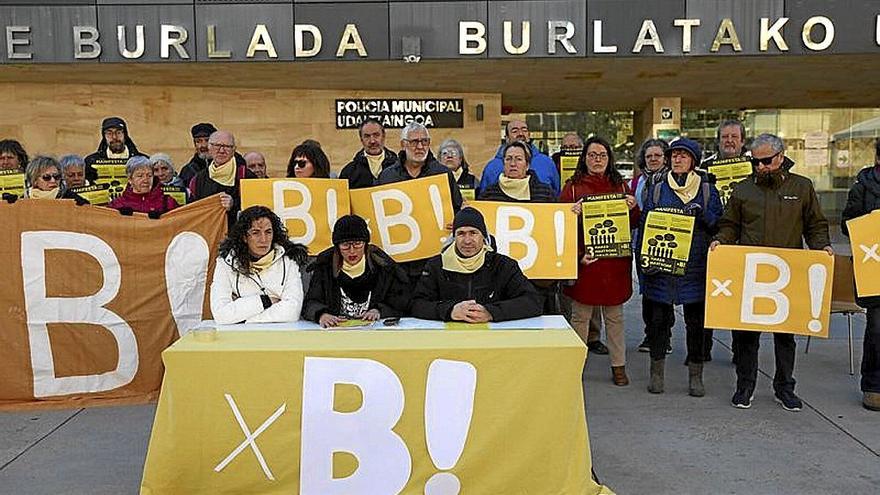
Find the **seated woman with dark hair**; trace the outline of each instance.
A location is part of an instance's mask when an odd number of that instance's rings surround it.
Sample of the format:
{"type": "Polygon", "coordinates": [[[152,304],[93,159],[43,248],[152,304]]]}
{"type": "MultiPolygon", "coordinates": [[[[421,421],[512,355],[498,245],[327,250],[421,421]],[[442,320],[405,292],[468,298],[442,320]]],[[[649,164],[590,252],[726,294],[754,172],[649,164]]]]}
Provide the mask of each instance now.
{"type": "Polygon", "coordinates": [[[126,172],[128,179],[128,183],[122,195],[114,199],[109,203],[109,207],[119,210],[124,213],[131,212],[145,213],[157,216],[165,213],[179,206],[174,198],[164,193],[161,184],[155,179],[150,159],[144,156],[135,156],[128,159],[126,166],[126,172]]]}
{"type": "Polygon", "coordinates": [[[333,230],[333,246],[322,252],[308,268],[313,274],[303,310],[303,318],[320,323],[324,328],[337,326],[346,319],[360,319],[372,322],[385,317],[400,316],[408,312],[410,300],[408,277],[403,269],[388,255],[378,247],[369,243],[370,234],[364,219],[355,215],[346,215],[337,220],[333,230]]]}
{"type": "Polygon", "coordinates": [[[210,305],[214,320],[220,324],[231,324],[245,322],[291,322],[299,319],[303,301],[303,289],[300,274],[300,267],[306,259],[307,251],[305,246],[290,241],[284,224],[276,214],[264,206],[253,206],[241,212],[235,224],[220,246],[210,291],[210,305]]]}
{"type": "Polygon", "coordinates": [[[330,178],[330,163],[328,158],[319,145],[314,140],[307,140],[295,147],[291,154],[287,169],[287,177],[306,178],[330,178]]]}

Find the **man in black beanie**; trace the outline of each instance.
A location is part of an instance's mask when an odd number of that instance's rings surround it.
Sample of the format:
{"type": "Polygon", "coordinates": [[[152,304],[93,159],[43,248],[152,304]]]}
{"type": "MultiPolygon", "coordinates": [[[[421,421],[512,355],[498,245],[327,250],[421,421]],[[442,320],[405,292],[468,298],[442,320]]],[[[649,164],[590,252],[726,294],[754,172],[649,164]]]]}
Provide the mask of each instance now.
{"type": "Polygon", "coordinates": [[[417,284],[413,300],[412,310],[413,316],[424,319],[473,323],[482,323],[527,318],[542,315],[542,300],[515,260],[494,252],[487,242],[489,237],[483,216],[477,209],[465,208],[456,213],[453,224],[454,243],[449,245],[437,256],[428,261],[417,284]]]}
{"type": "Polygon", "coordinates": [[[217,130],[213,124],[209,123],[198,123],[191,128],[191,132],[194,148],[194,154],[190,161],[180,170],[179,175],[184,184],[188,185],[190,180],[200,171],[206,169],[211,159],[208,142],[211,134],[217,130]]]}
{"type": "Polygon", "coordinates": [[[108,175],[98,172],[104,166],[124,166],[129,158],[136,156],[147,156],[139,151],[129,135],[126,122],[121,117],[109,117],[102,120],[101,131],[102,138],[96,151],[85,158],[85,177],[89,182],[94,183],[99,179],[99,174],[102,178],[109,179],[108,175]]]}

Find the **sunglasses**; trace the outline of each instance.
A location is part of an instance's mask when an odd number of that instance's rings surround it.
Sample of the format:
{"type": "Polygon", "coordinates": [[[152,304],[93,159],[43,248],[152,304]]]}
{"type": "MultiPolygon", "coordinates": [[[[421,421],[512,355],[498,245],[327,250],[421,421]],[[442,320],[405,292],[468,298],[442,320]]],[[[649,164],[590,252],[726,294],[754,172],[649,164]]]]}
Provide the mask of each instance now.
{"type": "Polygon", "coordinates": [[[772,162],[781,152],[778,152],[773,155],[768,157],[762,158],[751,158],[752,165],[756,167],[760,164],[767,166],[769,166],[772,162]]]}
{"type": "Polygon", "coordinates": [[[61,174],[45,174],[41,176],[41,177],[43,181],[47,181],[53,180],[58,181],[62,178],[61,174]]]}
{"type": "Polygon", "coordinates": [[[305,168],[309,162],[308,161],[308,160],[303,159],[293,160],[293,164],[295,168],[305,168]]]}

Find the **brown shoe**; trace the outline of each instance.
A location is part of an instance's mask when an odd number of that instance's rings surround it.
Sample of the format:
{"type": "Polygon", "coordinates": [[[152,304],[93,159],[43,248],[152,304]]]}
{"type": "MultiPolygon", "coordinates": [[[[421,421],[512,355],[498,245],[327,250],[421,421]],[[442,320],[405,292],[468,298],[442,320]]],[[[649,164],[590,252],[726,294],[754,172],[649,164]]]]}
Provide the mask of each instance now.
{"type": "Polygon", "coordinates": [[[629,384],[628,378],[625,372],[625,366],[611,366],[612,374],[612,380],[615,385],[620,386],[625,386],[629,384]]]}
{"type": "Polygon", "coordinates": [[[876,392],[864,392],[863,401],[863,408],[873,411],[880,411],[880,393],[876,392]]]}

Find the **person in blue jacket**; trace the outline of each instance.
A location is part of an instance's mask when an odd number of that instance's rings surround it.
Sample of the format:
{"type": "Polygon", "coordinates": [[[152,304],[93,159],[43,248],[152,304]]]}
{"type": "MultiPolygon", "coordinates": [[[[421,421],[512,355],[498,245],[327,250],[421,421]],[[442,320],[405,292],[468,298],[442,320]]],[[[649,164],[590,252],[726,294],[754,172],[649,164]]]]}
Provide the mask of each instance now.
{"type": "Polygon", "coordinates": [[[723,213],[721,201],[712,176],[695,171],[702,153],[699,144],[689,139],[681,138],[670,144],[666,154],[671,167],[668,172],[653,182],[652,188],[647,191],[640,232],[644,233],[645,223],[649,212],[658,208],[675,208],[695,217],[694,230],[684,276],[677,276],[645,269],[640,290],[643,296],[643,304],[649,304],[651,318],[648,328],[648,338],[650,343],[651,373],[648,391],[652,393],[662,393],[664,388],[664,374],[666,351],[671,336],[673,305],[682,305],[686,329],[687,355],[689,374],[689,396],[702,397],[705,393],[702,377],[705,333],[704,328],[704,306],[708,249],[718,221],[723,213]]]}
{"type": "MultiPolygon", "coordinates": [[[[540,181],[550,186],[557,197],[561,191],[560,177],[555,164],[551,158],[545,154],[541,153],[537,147],[530,143],[530,136],[527,124],[520,120],[512,120],[506,127],[506,142],[518,141],[527,145],[531,151],[530,169],[534,171],[540,181]]],[[[493,159],[489,161],[483,170],[478,193],[497,183],[503,171],[503,151],[506,145],[501,145],[493,159]]]]}

